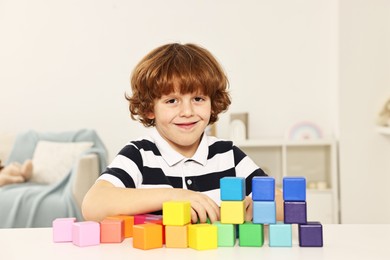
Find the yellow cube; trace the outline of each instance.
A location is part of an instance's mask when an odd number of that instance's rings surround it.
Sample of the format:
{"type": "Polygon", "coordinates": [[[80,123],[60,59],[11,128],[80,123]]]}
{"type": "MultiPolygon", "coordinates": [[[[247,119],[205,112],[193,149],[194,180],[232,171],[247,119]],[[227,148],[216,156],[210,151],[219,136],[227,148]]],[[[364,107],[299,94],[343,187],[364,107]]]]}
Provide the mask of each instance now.
{"type": "Polygon", "coordinates": [[[163,203],[163,225],[180,226],[182,226],[190,223],[191,221],[191,206],[189,201],[169,201],[163,203]]]}
{"type": "Polygon", "coordinates": [[[224,224],[240,224],[244,223],[245,219],[245,208],[244,201],[222,201],[221,204],[220,215],[221,213],[220,219],[221,217],[220,222],[224,224]]]}
{"type": "Polygon", "coordinates": [[[215,225],[204,223],[206,224],[199,224],[189,225],[188,228],[188,243],[189,247],[198,250],[216,249],[218,245],[217,232],[217,226],[215,225]]]}

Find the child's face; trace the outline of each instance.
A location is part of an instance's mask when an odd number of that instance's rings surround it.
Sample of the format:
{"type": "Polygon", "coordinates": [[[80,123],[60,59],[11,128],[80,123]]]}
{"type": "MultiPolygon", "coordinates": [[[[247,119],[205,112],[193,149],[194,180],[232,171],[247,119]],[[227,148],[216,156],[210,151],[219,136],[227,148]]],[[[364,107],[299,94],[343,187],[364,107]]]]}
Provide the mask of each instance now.
{"type": "Polygon", "coordinates": [[[181,94],[178,92],[174,92],[167,95],[163,95],[161,98],[154,101],[154,112],[149,115],[149,119],[154,119],[156,127],[161,136],[177,151],[187,157],[191,157],[195,153],[200,141],[200,138],[209,122],[211,114],[211,102],[209,97],[204,95],[195,93],[181,94]]]}

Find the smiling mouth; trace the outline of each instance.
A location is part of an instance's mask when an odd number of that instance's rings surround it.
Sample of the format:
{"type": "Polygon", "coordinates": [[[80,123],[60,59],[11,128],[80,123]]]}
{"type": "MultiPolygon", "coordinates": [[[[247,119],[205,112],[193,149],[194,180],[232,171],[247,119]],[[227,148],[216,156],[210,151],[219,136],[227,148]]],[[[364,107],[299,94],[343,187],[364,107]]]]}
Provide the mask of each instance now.
{"type": "Polygon", "coordinates": [[[181,123],[175,124],[178,126],[184,128],[189,128],[195,125],[196,125],[197,122],[190,122],[188,123],[181,123]]]}

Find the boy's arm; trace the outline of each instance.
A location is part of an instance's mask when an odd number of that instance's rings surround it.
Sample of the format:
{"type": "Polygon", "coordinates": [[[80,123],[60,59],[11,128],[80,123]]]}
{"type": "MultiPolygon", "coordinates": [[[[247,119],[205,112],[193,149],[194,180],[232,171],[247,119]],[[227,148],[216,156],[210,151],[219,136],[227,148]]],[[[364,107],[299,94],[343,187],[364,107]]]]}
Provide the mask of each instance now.
{"type": "Polygon", "coordinates": [[[104,180],[99,180],[93,185],[84,198],[82,205],[82,212],[85,219],[88,220],[100,221],[108,216],[123,215],[135,215],[153,212],[162,209],[162,204],[167,201],[173,200],[190,201],[191,205],[191,218],[192,222],[196,223],[199,217],[200,222],[206,222],[207,217],[213,222],[219,220],[219,206],[211,199],[202,193],[189,190],[169,188],[144,189],[126,188],[119,188],[104,180]]]}

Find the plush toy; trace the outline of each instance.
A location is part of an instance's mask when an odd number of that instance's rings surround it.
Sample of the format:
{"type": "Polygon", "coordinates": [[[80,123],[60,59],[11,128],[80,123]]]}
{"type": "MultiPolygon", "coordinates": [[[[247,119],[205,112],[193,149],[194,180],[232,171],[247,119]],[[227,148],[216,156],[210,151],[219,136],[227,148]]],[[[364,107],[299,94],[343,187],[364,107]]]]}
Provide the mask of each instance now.
{"type": "Polygon", "coordinates": [[[29,180],[31,178],[33,169],[33,165],[31,160],[27,160],[22,164],[16,163],[12,163],[6,166],[1,166],[1,160],[0,163],[0,186],[6,185],[7,184],[11,184],[25,182],[29,180]]]}
{"type": "Polygon", "coordinates": [[[377,124],[381,126],[385,126],[389,127],[390,125],[390,99],[388,100],[387,100],[383,107],[381,112],[380,112],[377,120],[377,124]]]}

